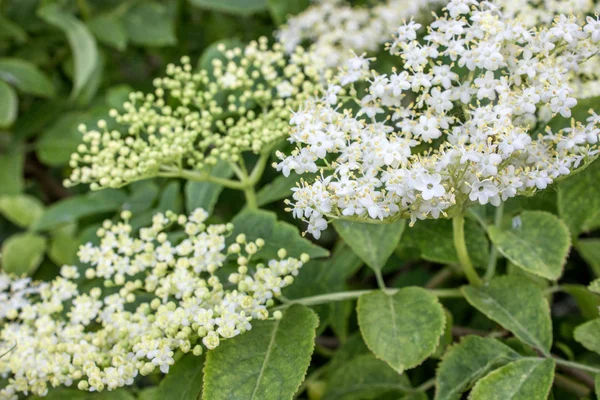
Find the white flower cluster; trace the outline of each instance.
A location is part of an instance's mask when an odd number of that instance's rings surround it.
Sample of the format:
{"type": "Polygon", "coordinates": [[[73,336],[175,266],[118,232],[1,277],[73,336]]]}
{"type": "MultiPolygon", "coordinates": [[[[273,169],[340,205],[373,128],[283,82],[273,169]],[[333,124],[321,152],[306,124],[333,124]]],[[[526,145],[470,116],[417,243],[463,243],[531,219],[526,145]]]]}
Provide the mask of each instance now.
{"type": "Polygon", "coordinates": [[[294,216],[309,222],[308,230],[317,238],[332,218],[371,221],[409,217],[412,224],[418,219],[446,217],[460,213],[471,202],[496,205],[515,195],[530,195],[582,165],[597,155],[600,116],[594,114],[584,123],[573,121],[569,127],[554,133],[537,123],[538,114],[546,109],[567,119],[576,103],[567,73],[599,51],[600,25],[596,19],[580,25],[574,17],[559,16],[548,28],[530,29],[517,21],[506,19],[494,4],[469,0],[450,0],[442,14],[432,22],[422,40],[418,40],[421,25],[412,21],[399,27],[390,48],[391,55],[397,55],[403,69],[384,73],[369,71],[369,59],[355,56],[331,84],[322,98],[308,102],[292,116],[291,123],[296,127],[289,140],[298,146],[290,155],[278,154],[281,162],[275,166],[287,176],[292,170],[299,174],[322,172],[314,182],[302,181],[294,191],[291,207],[294,216]],[[368,93],[359,98],[356,93],[362,87],[368,93]]]}
{"type": "Polygon", "coordinates": [[[439,4],[441,0],[388,0],[371,7],[353,7],[344,0],[321,0],[309,7],[303,12],[289,19],[286,24],[277,34],[279,41],[284,45],[287,52],[292,53],[298,45],[303,45],[308,42],[312,61],[321,68],[329,68],[341,66],[351,57],[350,49],[358,53],[376,51],[385,43],[401,21],[417,16],[421,13],[426,14],[433,4],[439,4]]]}
{"type": "Polygon", "coordinates": [[[95,287],[86,292],[81,284],[77,267],[63,266],[59,277],[48,283],[34,284],[27,279],[14,279],[4,274],[0,275],[0,354],[7,352],[0,360],[0,376],[8,379],[8,386],[0,390],[0,399],[17,399],[19,393],[44,396],[50,387],[77,385],[80,390],[93,391],[112,390],[125,385],[131,385],[138,374],[146,375],[157,369],[166,374],[177,357],[176,352],[201,354],[202,346],[214,350],[223,339],[232,338],[251,329],[251,320],[269,318],[268,308],[286,285],[290,285],[309,256],[303,254],[300,260],[287,257],[285,249],[278,252],[279,259],[269,260],[267,265],[252,260],[265,244],[263,240],[247,241],[244,234],[238,235],[235,242],[227,247],[225,238],[233,229],[232,224],[204,225],[208,213],[198,208],[188,217],[171,213],[154,215],[152,227],[140,229],[139,237],[132,236],[132,227],[127,223],[130,213],[124,212],[125,221],[114,224],[107,220],[98,232],[101,242],[97,247],[90,244],[81,247],[78,254],[81,261],[92,266],[84,272],[87,280],[95,279],[93,287],[104,281],[104,289],[95,287]],[[166,229],[174,227],[182,231],[184,238],[176,243],[166,229]],[[226,265],[229,274],[219,270],[226,265]]]}
{"type": "Polygon", "coordinates": [[[189,57],[182,57],[182,66],[168,65],[166,77],[154,79],[155,93],[133,92],[124,106],[124,114],[111,109],[110,116],[126,128],[123,132],[108,129],[105,120],[98,121],[98,129],[89,130],[84,125],[80,126],[84,141],[71,157],[72,175],[64,182],[67,187],[80,183],[91,184],[92,190],[107,187],[120,187],[130,182],[188,168],[199,171],[215,165],[220,159],[234,163],[238,162],[242,151],[258,153],[267,149],[277,140],[288,135],[288,123],[290,110],[315,93],[316,70],[304,62],[308,59],[300,50],[288,57],[279,43],[269,47],[265,37],[244,47],[227,50],[223,44],[219,48],[225,61],[215,57],[210,71],[193,72],[189,57]]]}
{"type": "MultiPolygon", "coordinates": [[[[518,2],[511,0],[496,0],[495,2],[502,10],[505,18],[518,19],[524,24],[529,27],[544,26],[551,24],[556,17],[562,15],[574,15],[581,19],[586,18],[589,23],[593,23],[597,19],[593,16],[600,11],[600,4],[592,0],[532,0],[525,2],[518,2]]],[[[579,65],[570,72],[571,84],[574,90],[575,97],[580,98],[586,98],[600,96],[600,57],[593,57],[579,65]]]]}

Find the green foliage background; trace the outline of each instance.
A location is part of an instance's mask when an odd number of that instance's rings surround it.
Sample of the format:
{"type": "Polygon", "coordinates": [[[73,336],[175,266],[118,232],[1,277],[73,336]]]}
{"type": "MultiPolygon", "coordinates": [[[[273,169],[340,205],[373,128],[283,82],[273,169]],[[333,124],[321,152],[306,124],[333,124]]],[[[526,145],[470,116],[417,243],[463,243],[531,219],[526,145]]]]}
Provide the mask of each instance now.
{"type": "MultiPolygon", "coordinates": [[[[277,26],[309,4],[304,0],[170,0],[160,1],[120,0],[0,0],[0,241],[3,270],[48,281],[57,275],[60,265],[76,263],[77,246],[92,240],[103,219],[116,217],[123,208],[134,212],[133,227],[145,226],[154,212],[171,210],[179,213],[200,206],[214,210],[213,221],[233,221],[239,230],[263,239],[282,240],[291,253],[307,252],[319,260],[310,262],[284,295],[290,300],[312,298],[301,306],[289,306],[280,322],[269,321],[203,357],[182,356],[166,377],[159,373],[140,379],[133,388],[93,395],[70,389],[53,389],[47,398],[106,399],[281,399],[291,397],[315,399],[458,399],[471,388],[470,399],[593,398],[600,371],[599,284],[586,287],[600,275],[600,167],[598,161],[576,175],[558,183],[536,197],[510,199],[499,216],[493,207],[475,207],[468,212],[465,225],[466,248],[477,270],[491,282],[483,287],[462,286],[466,282],[458,264],[451,221],[421,221],[411,228],[402,224],[364,226],[343,222],[326,231],[316,247],[300,237],[295,229],[281,221],[295,223],[283,207],[291,184],[268,167],[260,183],[257,200],[263,211],[244,211],[243,194],[211,184],[162,179],[139,181],[124,188],[89,192],[85,186],[66,190],[61,182],[69,173],[68,159],[81,140],[77,125],[107,118],[109,108],[119,108],[131,90],[147,90],[168,64],[188,54],[197,66],[209,67],[218,43],[243,44],[264,35],[272,39],[277,26]],[[253,386],[245,386],[239,379],[259,368],[262,372],[253,386]],[[353,290],[352,294],[319,303],[318,297],[353,290]],[[371,291],[380,279],[391,289],[388,293],[371,291]],[[262,355],[249,361],[244,350],[262,355]],[[486,275],[491,262],[498,268],[486,275]]],[[[597,99],[586,100],[578,109],[598,108],[597,99]]]]}

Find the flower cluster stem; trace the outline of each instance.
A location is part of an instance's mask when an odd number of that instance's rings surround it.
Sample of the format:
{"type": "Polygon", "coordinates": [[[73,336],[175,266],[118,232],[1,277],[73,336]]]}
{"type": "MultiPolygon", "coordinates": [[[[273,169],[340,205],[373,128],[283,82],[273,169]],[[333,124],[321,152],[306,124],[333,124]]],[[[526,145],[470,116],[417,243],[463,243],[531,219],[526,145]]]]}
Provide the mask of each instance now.
{"type": "Polygon", "coordinates": [[[475,269],[469,257],[466,245],[464,230],[464,214],[459,214],[453,218],[453,231],[454,243],[459,261],[463,271],[471,285],[480,286],[482,282],[475,269]]]}
{"type": "MultiPolygon", "coordinates": [[[[498,250],[495,245],[492,244],[489,260],[486,272],[484,277],[485,281],[489,281],[493,278],[495,274],[498,257],[498,250]]],[[[502,203],[496,208],[494,220],[494,225],[499,228],[502,222],[504,206],[504,203],[502,203]]]]}

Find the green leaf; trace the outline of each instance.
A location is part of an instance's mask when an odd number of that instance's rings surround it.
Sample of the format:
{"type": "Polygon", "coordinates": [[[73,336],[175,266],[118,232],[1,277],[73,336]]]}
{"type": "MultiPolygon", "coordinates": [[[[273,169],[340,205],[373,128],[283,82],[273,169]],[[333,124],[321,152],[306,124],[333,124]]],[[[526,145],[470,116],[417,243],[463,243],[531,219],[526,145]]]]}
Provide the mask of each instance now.
{"type": "Polygon", "coordinates": [[[76,226],[74,225],[69,225],[59,228],[52,233],[50,244],[48,251],[48,257],[57,265],[73,265],[76,261],[78,248],[80,243],[77,237],[75,237],[75,230],[76,226]]]}
{"type": "MultiPolygon", "coordinates": [[[[257,194],[257,201],[259,206],[263,206],[270,203],[291,197],[292,193],[292,189],[299,180],[299,175],[292,173],[287,177],[281,175],[276,178],[270,183],[262,187],[257,194]]],[[[305,175],[303,179],[307,179],[305,175]]]]}
{"type": "Polygon", "coordinates": [[[574,338],[586,348],[590,350],[600,354],[600,317],[578,326],[574,331],[574,338]]]}
{"type": "Polygon", "coordinates": [[[404,393],[412,390],[410,382],[405,375],[399,374],[382,361],[377,359],[373,354],[363,354],[355,357],[347,361],[334,370],[328,381],[327,388],[322,400],[355,400],[374,399],[388,392],[404,393]]]}
{"type": "Polygon", "coordinates": [[[565,284],[561,286],[562,290],[573,297],[581,311],[582,316],[587,319],[592,319],[598,316],[598,311],[600,308],[600,296],[589,291],[584,285],[565,284]]]}
{"type": "Polygon", "coordinates": [[[0,128],[5,128],[11,126],[15,121],[17,117],[18,111],[18,99],[17,95],[15,91],[12,87],[1,81],[0,82],[0,104],[2,105],[0,108],[0,128]]]}
{"type": "Polygon", "coordinates": [[[470,393],[469,400],[543,400],[547,399],[553,381],[554,375],[555,361],[551,359],[525,359],[512,362],[509,364],[492,372],[478,382],[470,393]]]}
{"type": "Polygon", "coordinates": [[[18,44],[22,44],[27,41],[28,37],[26,31],[14,22],[0,15],[0,39],[11,38],[15,39],[18,44]]]}
{"type": "Polygon", "coordinates": [[[519,354],[509,347],[494,339],[475,336],[466,336],[457,344],[451,347],[444,356],[438,368],[436,376],[436,387],[435,400],[459,400],[462,393],[469,389],[473,383],[488,373],[509,361],[519,358],[519,354]]]}
{"type": "Polygon", "coordinates": [[[38,16],[48,23],[63,31],[66,35],[72,51],[75,71],[73,88],[71,94],[71,99],[76,99],[90,79],[97,65],[99,56],[95,39],[87,27],[70,13],[63,10],[56,4],[48,4],[39,9],[38,16]]]}
{"type": "Polygon", "coordinates": [[[33,274],[42,261],[46,247],[46,240],[43,236],[31,233],[19,233],[11,236],[3,242],[2,251],[2,256],[1,261],[4,271],[8,273],[13,273],[17,275],[25,274],[29,275],[33,274]]]}
{"type": "Polygon", "coordinates": [[[116,109],[121,112],[124,112],[123,104],[129,100],[129,94],[134,91],[130,85],[124,84],[111,86],[106,92],[105,97],[105,101],[107,105],[111,108],[116,109]]]}
{"type": "Polygon", "coordinates": [[[327,250],[322,248],[303,238],[296,227],[287,223],[282,221],[278,221],[275,213],[262,210],[252,210],[246,209],[236,215],[232,221],[235,227],[233,234],[229,237],[228,244],[232,243],[238,234],[245,233],[248,240],[252,241],[261,238],[265,240],[265,246],[252,258],[259,259],[269,259],[278,258],[277,253],[279,249],[283,248],[287,250],[289,256],[298,258],[302,253],[306,253],[312,258],[328,257],[329,253],[327,250]]]}
{"type": "MultiPolygon", "coordinates": [[[[445,219],[439,219],[437,220],[427,220],[419,221],[412,227],[407,229],[404,234],[402,242],[408,244],[412,242],[420,250],[422,258],[428,261],[444,264],[458,264],[459,262],[453,240],[453,234],[452,221],[445,219]],[[432,238],[435,238],[435,245],[432,245],[432,238]]],[[[474,265],[481,266],[487,265],[489,257],[489,245],[484,230],[480,227],[478,223],[469,219],[465,219],[465,238],[469,255],[474,265]]]]}
{"type": "Polygon", "coordinates": [[[18,145],[10,148],[6,149],[6,153],[0,153],[0,195],[17,195],[23,191],[24,184],[23,180],[24,154],[22,147],[18,145]]]}
{"type": "Polygon", "coordinates": [[[90,29],[98,39],[99,41],[120,51],[126,50],[127,42],[127,32],[126,32],[122,22],[118,16],[111,14],[104,14],[96,17],[89,21],[87,24],[90,29]]]}
{"type": "Polygon", "coordinates": [[[156,2],[144,2],[131,8],[125,16],[124,22],[126,31],[129,38],[132,43],[143,46],[160,47],[173,45],[177,43],[177,38],[175,34],[175,26],[173,17],[165,6],[156,2]]]}
{"type": "Polygon", "coordinates": [[[596,238],[585,238],[583,239],[578,239],[575,243],[575,247],[581,256],[588,264],[591,268],[596,276],[600,278],[600,239],[596,238]]]}
{"type": "Polygon", "coordinates": [[[600,294],[600,278],[591,282],[589,286],[588,287],[589,290],[597,294],[600,294]]]}
{"type": "MultiPolygon", "coordinates": [[[[224,188],[223,186],[213,183],[188,181],[185,186],[186,209],[189,213],[199,207],[204,209],[211,215],[220,195],[224,188]]],[[[211,175],[220,178],[229,178],[233,173],[228,163],[224,161],[221,161],[215,165],[211,171],[211,175]]]]}
{"type": "Polygon", "coordinates": [[[118,210],[126,200],[125,194],[119,190],[107,190],[97,192],[92,192],[85,195],[76,196],[65,199],[55,203],[48,207],[32,227],[33,231],[40,231],[52,229],[62,225],[74,222],[81,218],[89,216],[118,210]]]}
{"type": "Polygon", "coordinates": [[[2,58],[0,61],[0,79],[14,86],[21,91],[28,94],[36,95],[42,97],[53,97],[55,94],[55,89],[49,78],[33,64],[27,61],[16,58],[2,58]]]}
{"type": "Polygon", "coordinates": [[[191,4],[197,7],[217,11],[234,14],[245,15],[263,11],[267,9],[267,0],[230,0],[226,1],[216,0],[190,0],[191,4]]]}
{"type": "Polygon", "coordinates": [[[366,344],[375,355],[389,364],[399,373],[419,365],[436,350],[445,327],[445,313],[443,308],[436,297],[424,289],[416,287],[399,289],[395,295],[388,295],[381,291],[375,291],[361,296],[358,301],[357,311],[359,327],[366,344]]]}
{"type": "Polygon", "coordinates": [[[28,109],[19,117],[12,128],[15,138],[22,140],[38,135],[42,131],[51,123],[61,116],[66,103],[65,99],[57,98],[50,100],[38,100],[29,105],[28,109]]]}
{"type": "Polygon", "coordinates": [[[600,374],[597,374],[595,377],[594,382],[595,390],[597,399],[600,400],[600,374]]]}
{"type": "Polygon", "coordinates": [[[495,226],[490,226],[488,231],[490,239],[499,251],[514,264],[526,271],[550,280],[556,280],[561,276],[571,244],[569,230],[562,221],[552,214],[541,211],[525,211],[519,216],[520,222],[517,227],[506,230],[502,230],[495,226]]]}
{"type": "Polygon", "coordinates": [[[233,399],[262,400],[272,400],[291,399],[302,381],[309,365],[314,345],[315,335],[318,319],[313,311],[303,306],[294,305],[287,309],[280,320],[255,321],[251,330],[233,339],[224,341],[214,350],[208,352],[204,372],[204,382],[203,399],[208,400],[233,399]]]}
{"type": "Polygon", "coordinates": [[[198,399],[202,391],[203,370],[204,362],[204,356],[195,356],[191,353],[188,353],[175,363],[163,380],[159,384],[155,399],[183,400],[194,400],[198,399]]]}
{"type": "Polygon", "coordinates": [[[198,61],[198,68],[202,70],[206,70],[210,74],[212,74],[213,68],[212,64],[213,60],[217,60],[226,61],[226,57],[222,52],[218,50],[219,45],[224,45],[226,50],[237,48],[243,48],[244,44],[238,39],[235,38],[231,39],[224,39],[210,44],[204,51],[200,57],[198,61]]]}
{"type": "Polygon", "coordinates": [[[8,220],[21,227],[28,227],[38,219],[43,212],[44,206],[40,200],[33,196],[22,194],[24,195],[10,196],[6,196],[0,197],[0,211],[8,220]]]}
{"type": "Polygon", "coordinates": [[[71,154],[77,150],[77,146],[81,143],[82,137],[81,133],[77,129],[80,124],[85,123],[84,119],[89,119],[86,114],[79,112],[71,112],[62,115],[59,119],[46,129],[37,142],[37,155],[43,163],[52,166],[57,166],[65,163],[69,161],[71,154]]]}
{"type": "Polygon", "coordinates": [[[548,355],[552,342],[552,329],[549,306],[542,289],[532,282],[512,276],[504,276],[494,279],[487,287],[479,287],[463,286],[461,289],[466,299],[470,304],[492,320],[498,323],[506,329],[510,331],[523,342],[540,350],[548,355]]]}
{"type": "Polygon", "coordinates": [[[582,171],[566,179],[558,184],[558,208],[560,217],[567,225],[571,231],[572,235],[576,236],[583,232],[588,232],[600,226],[600,186],[596,183],[600,181],[600,161],[596,160],[590,165],[582,171]],[[585,196],[581,195],[585,192],[585,196]]]}
{"type": "Polygon", "coordinates": [[[268,0],[268,5],[270,14],[278,25],[284,24],[289,16],[298,14],[308,7],[310,1],[306,0],[296,0],[292,1],[286,0],[268,0]]]}
{"type": "Polygon", "coordinates": [[[373,270],[380,271],[397,246],[399,242],[405,227],[405,220],[398,221],[388,224],[375,224],[351,222],[342,220],[336,220],[333,224],[336,230],[344,240],[361,259],[373,270]]]}

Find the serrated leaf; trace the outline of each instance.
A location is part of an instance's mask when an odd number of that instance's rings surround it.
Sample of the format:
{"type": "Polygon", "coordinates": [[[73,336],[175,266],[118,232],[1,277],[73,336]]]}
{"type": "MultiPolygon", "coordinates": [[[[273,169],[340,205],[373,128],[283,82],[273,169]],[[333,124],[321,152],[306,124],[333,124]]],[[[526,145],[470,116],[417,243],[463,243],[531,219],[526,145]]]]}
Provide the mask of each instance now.
{"type": "Polygon", "coordinates": [[[583,232],[588,232],[600,226],[600,186],[596,184],[600,179],[600,161],[596,160],[590,165],[582,171],[566,179],[558,184],[558,208],[560,217],[568,226],[573,236],[576,236],[583,232]],[[580,195],[585,192],[585,196],[580,195]]]}
{"type": "Polygon", "coordinates": [[[600,317],[578,326],[574,331],[574,338],[586,348],[590,350],[600,354],[600,317]]]}
{"type": "Polygon", "coordinates": [[[5,272],[20,275],[24,274],[29,275],[33,274],[42,261],[46,247],[46,240],[43,236],[31,233],[19,233],[11,236],[2,244],[2,257],[0,261],[5,272]]]}
{"type": "Polygon", "coordinates": [[[75,72],[73,88],[71,94],[71,99],[75,99],[84,88],[90,79],[96,68],[99,56],[95,39],[87,27],[80,21],[67,11],[63,10],[56,4],[49,4],[42,7],[38,12],[38,16],[48,23],[63,31],[66,35],[72,51],[75,72]]]}
{"type": "Polygon", "coordinates": [[[519,216],[520,222],[517,227],[504,230],[492,225],[488,231],[489,237],[498,250],[514,264],[526,271],[550,280],[556,280],[561,276],[571,244],[569,231],[565,224],[555,216],[549,213],[541,211],[525,211],[519,216]]]}
{"type": "Polygon", "coordinates": [[[84,217],[118,210],[126,200],[126,196],[123,192],[116,190],[105,190],[98,192],[92,192],[85,195],[76,196],[65,199],[55,203],[48,207],[32,227],[32,230],[37,231],[49,230],[65,224],[74,222],[78,219],[84,217]]]}
{"type": "Polygon", "coordinates": [[[175,34],[175,27],[174,20],[165,6],[156,2],[144,2],[133,7],[127,12],[124,21],[126,31],[129,38],[132,43],[143,46],[161,47],[173,45],[177,43],[177,38],[175,34]]]}
{"type": "Polygon", "coordinates": [[[405,227],[405,220],[395,222],[387,224],[375,224],[352,222],[341,220],[336,220],[333,224],[336,230],[344,240],[359,257],[373,270],[380,271],[383,267],[388,259],[397,247],[405,227]]]}
{"type": "Polygon", "coordinates": [[[366,344],[375,355],[386,362],[399,373],[419,365],[436,350],[445,327],[445,313],[443,308],[436,297],[424,289],[415,287],[401,289],[393,295],[388,295],[381,291],[375,291],[361,296],[358,301],[357,311],[359,327],[366,344]]]}
{"type": "Polygon", "coordinates": [[[191,4],[197,7],[217,11],[234,14],[245,15],[263,11],[267,9],[267,0],[230,0],[226,1],[216,0],[190,0],[191,4]]]}
{"type": "Polygon", "coordinates": [[[118,50],[123,51],[127,45],[127,34],[121,20],[118,16],[111,14],[103,14],[105,15],[100,15],[94,18],[87,23],[90,29],[98,39],[101,42],[118,50]]]}
{"type": "Polygon", "coordinates": [[[525,359],[512,362],[492,372],[478,382],[474,387],[469,396],[469,400],[543,400],[547,399],[553,381],[554,375],[555,361],[551,359],[525,359]]]}
{"type": "MultiPolygon", "coordinates": [[[[220,195],[224,188],[224,187],[215,183],[205,182],[200,182],[188,181],[185,186],[186,208],[187,212],[191,212],[197,208],[203,208],[211,215],[220,195]]],[[[229,178],[233,173],[228,163],[224,161],[221,161],[212,168],[210,175],[221,178],[229,178]]]]}
{"type": "Polygon", "coordinates": [[[294,226],[282,221],[278,221],[275,213],[262,210],[254,210],[246,209],[241,212],[231,221],[235,226],[233,234],[229,237],[228,244],[233,242],[239,233],[245,233],[248,240],[254,240],[260,238],[265,239],[265,247],[252,258],[259,259],[270,259],[277,258],[277,253],[279,249],[283,248],[287,250],[289,256],[298,258],[302,253],[306,253],[312,258],[328,257],[329,253],[328,251],[314,244],[301,236],[297,228],[294,226]]]}
{"type": "MultiPolygon", "coordinates": [[[[458,264],[459,262],[453,240],[453,232],[452,221],[445,219],[439,219],[437,220],[426,220],[420,221],[413,226],[405,231],[402,242],[412,243],[420,249],[422,259],[443,264],[458,264]],[[431,245],[434,238],[436,245],[431,245]]],[[[467,219],[465,221],[465,239],[469,255],[474,265],[479,266],[487,265],[489,257],[489,244],[483,229],[474,221],[467,219]]]]}
{"type": "Polygon", "coordinates": [[[285,310],[280,320],[259,321],[253,322],[251,330],[233,339],[225,341],[214,350],[208,352],[204,372],[204,382],[203,399],[208,400],[230,399],[235,398],[251,400],[276,400],[291,399],[302,381],[309,365],[314,345],[315,333],[318,323],[318,319],[314,312],[304,306],[294,305],[285,310]]]}
{"type": "Polygon", "coordinates": [[[600,275],[600,239],[596,238],[580,238],[575,243],[575,247],[581,256],[588,264],[598,278],[600,275]]]}
{"type": "Polygon", "coordinates": [[[463,392],[469,389],[475,381],[509,361],[519,358],[519,354],[509,347],[494,339],[475,336],[466,336],[461,341],[450,348],[444,356],[438,368],[436,376],[436,387],[435,400],[459,400],[463,392]]]}
{"type": "Polygon", "coordinates": [[[191,352],[185,355],[172,366],[167,374],[160,383],[154,397],[155,399],[184,400],[195,400],[199,398],[202,391],[202,387],[204,360],[205,356],[194,356],[191,352]]]}
{"type": "Polygon", "coordinates": [[[492,280],[489,286],[481,287],[463,286],[461,289],[466,299],[470,304],[489,318],[513,333],[520,340],[548,354],[552,343],[552,327],[549,306],[542,289],[532,282],[511,276],[503,276],[492,280]]]}
{"type": "Polygon", "coordinates": [[[284,24],[288,17],[298,14],[308,7],[310,1],[306,0],[296,0],[292,1],[286,0],[268,0],[269,11],[272,17],[278,25],[284,24]]]}
{"type": "Polygon", "coordinates": [[[40,217],[44,209],[44,205],[40,200],[33,196],[22,194],[24,195],[10,196],[6,196],[0,197],[0,211],[8,220],[21,227],[28,227],[40,217]]]}
{"type": "Polygon", "coordinates": [[[412,390],[410,382],[406,376],[398,373],[384,362],[377,359],[373,354],[361,354],[347,361],[334,370],[328,381],[327,388],[322,400],[355,400],[374,399],[384,394],[391,392],[399,393],[408,392],[412,390]]]}
{"type": "Polygon", "coordinates": [[[10,86],[2,81],[0,81],[0,128],[5,128],[11,126],[15,121],[17,117],[18,111],[18,98],[16,93],[14,89],[10,86]]]}
{"type": "Polygon", "coordinates": [[[14,58],[0,58],[0,79],[14,86],[24,93],[35,95],[42,97],[53,97],[55,94],[55,89],[49,78],[33,64],[25,60],[14,58]]]}

